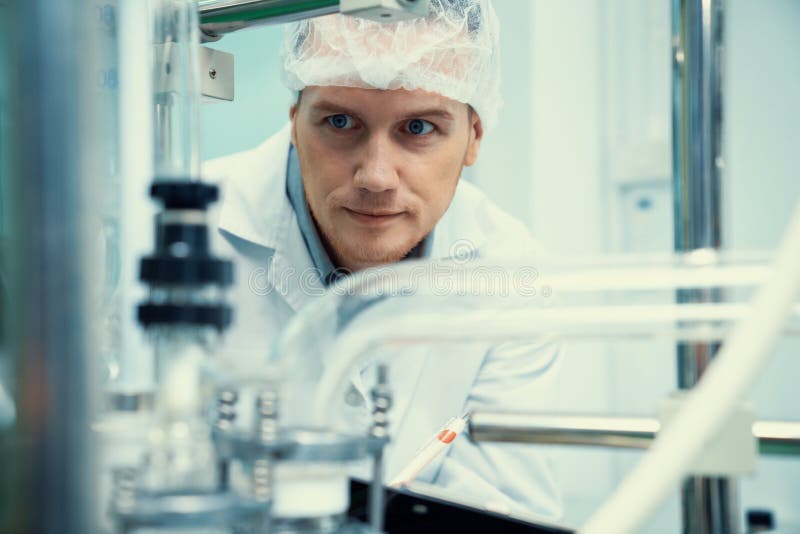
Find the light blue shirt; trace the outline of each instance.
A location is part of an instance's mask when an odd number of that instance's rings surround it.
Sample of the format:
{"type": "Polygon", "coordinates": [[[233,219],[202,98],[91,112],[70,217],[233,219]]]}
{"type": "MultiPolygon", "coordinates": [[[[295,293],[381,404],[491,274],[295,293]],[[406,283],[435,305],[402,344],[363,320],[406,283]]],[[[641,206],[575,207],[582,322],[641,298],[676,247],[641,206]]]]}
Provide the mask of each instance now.
{"type": "MultiPolygon", "coordinates": [[[[300,230],[313,263],[319,274],[324,285],[328,286],[348,273],[343,269],[338,269],[331,260],[323,244],[315,223],[307,205],[297,154],[294,146],[290,144],[287,167],[286,192],[297,218],[300,230]]],[[[411,250],[403,259],[418,258],[428,258],[430,254],[430,244],[432,240],[430,234],[411,250]]]]}

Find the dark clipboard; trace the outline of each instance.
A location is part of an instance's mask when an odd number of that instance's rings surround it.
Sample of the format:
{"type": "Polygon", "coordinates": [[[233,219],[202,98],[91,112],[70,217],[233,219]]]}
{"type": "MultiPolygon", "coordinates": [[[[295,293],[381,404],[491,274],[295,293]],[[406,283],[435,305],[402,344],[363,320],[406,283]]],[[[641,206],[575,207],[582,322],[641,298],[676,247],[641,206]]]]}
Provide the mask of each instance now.
{"type": "MultiPolygon", "coordinates": [[[[567,534],[575,531],[562,528],[534,524],[499,514],[428,496],[401,489],[386,488],[385,531],[391,534],[419,534],[427,532],[501,532],[505,534],[567,534]]],[[[359,480],[351,480],[350,489],[351,499],[349,517],[367,523],[369,485],[359,480]]]]}

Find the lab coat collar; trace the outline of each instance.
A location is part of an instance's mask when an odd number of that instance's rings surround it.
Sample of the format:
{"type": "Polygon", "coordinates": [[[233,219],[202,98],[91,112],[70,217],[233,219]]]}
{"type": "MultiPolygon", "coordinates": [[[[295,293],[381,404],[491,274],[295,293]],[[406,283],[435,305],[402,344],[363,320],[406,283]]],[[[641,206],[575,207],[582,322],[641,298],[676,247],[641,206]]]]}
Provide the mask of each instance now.
{"type": "Polygon", "coordinates": [[[219,229],[237,237],[276,251],[280,250],[285,240],[289,223],[293,222],[293,213],[285,192],[285,180],[289,146],[291,142],[291,123],[287,123],[281,130],[256,148],[241,155],[243,161],[237,161],[237,169],[231,169],[232,174],[226,181],[219,221],[219,229]]]}
{"type": "Polygon", "coordinates": [[[224,169],[230,173],[223,192],[223,201],[218,225],[221,232],[271,250],[267,267],[267,279],[274,288],[296,312],[313,296],[323,294],[324,288],[316,276],[307,276],[314,267],[300,232],[296,217],[286,193],[286,175],[291,135],[291,123],[287,123],[281,130],[253,150],[232,157],[232,168],[224,169]]]}

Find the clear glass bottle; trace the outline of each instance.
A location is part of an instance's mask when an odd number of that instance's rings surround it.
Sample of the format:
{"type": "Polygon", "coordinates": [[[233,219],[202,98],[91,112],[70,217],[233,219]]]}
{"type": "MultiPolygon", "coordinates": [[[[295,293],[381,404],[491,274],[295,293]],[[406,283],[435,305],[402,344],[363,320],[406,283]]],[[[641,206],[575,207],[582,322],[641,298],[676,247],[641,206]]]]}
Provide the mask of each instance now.
{"type": "Polygon", "coordinates": [[[179,327],[174,329],[152,332],[151,336],[156,358],[156,381],[158,385],[154,401],[154,420],[148,434],[148,445],[141,479],[143,487],[161,492],[203,492],[215,489],[216,481],[215,451],[211,440],[206,408],[212,389],[209,365],[210,351],[204,340],[205,333],[191,327],[179,327]]]}

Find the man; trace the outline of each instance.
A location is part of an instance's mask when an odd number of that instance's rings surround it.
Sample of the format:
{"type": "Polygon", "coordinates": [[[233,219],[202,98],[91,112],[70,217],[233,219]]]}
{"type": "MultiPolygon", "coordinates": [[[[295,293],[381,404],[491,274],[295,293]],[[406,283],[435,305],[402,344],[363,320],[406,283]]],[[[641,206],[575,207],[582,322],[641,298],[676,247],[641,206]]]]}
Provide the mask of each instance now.
{"type": "MultiPolygon", "coordinates": [[[[500,105],[497,19],[488,0],[432,0],[430,15],[424,19],[385,24],[337,15],[296,23],[288,28],[283,50],[285,82],[298,96],[289,113],[291,123],[256,149],[208,163],[205,175],[225,178],[219,226],[224,242],[216,251],[237,258],[238,287],[236,324],[228,337],[229,353],[250,361],[260,361],[296,312],[342,275],[411,258],[441,259],[466,254],[488,257],[535,249],[524,226],[500,210],[473,186],[459,180],[463,168],[476,162],[485,130],[495,122],[500,105]]],[[[403,361],[390,375],[398,406],[391,412],[393,441],[387,452],[387,477],[393,477],[409,462],[416,450],[450,418],[476,407],[546,409],[557,351],[552,343],[408,350],[393,361],[403,361]]],[[[560,515],[560,502],[546,462],[533,448],[478,446],[461,437],[418,477],[478,502],[552,518],[560,515]]],[[[363,399],[352,404],[364,411],[363,399]]]]}

